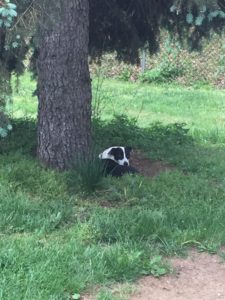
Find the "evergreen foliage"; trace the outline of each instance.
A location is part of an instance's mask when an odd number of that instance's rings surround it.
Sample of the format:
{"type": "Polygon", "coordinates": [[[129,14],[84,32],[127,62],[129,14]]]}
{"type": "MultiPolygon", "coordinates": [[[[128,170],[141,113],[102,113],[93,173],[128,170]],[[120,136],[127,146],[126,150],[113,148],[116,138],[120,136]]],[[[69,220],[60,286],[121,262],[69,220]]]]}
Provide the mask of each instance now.
{"type": "MultiPolygon", "coordinates": [[[[209,0],[205,1],[199,0],[180,1],[176,0],[125,0],[121,1],[115,0],[110,1],[106,0],[90,0],[90,41],[89,45],[91,57],[100,57],[103,52],[117,51],[119,58],[131,62],[136,62],[138,59],[138,50],[143,47],[148,47],[151,53],[155,52],[158,48],[159,31],[162,27],[168,29],[171,33],[179,36],[182,41],[188,39],[191,48],[198,47],[202,37],[209,37],[210,30],[221,31],[224,25],[225,15],[225,0],[209,0]]],[[[45,12],[48,1],[40,0],[35,1],[31,0],[14,0],[15,4],[9,2],[9,0],[0,1],[0,32],[4,34],[4,38],[0,38],[0,60],[6,61],[9,70],[19,72],[23,69],[21,63],[28,48],[31,44],[38,47],[38,33],[35,29],[40,15],[45,12]],[[2,17],[1,10],[9,15],[2,17]],[[9,30],[6,29],[10,26],[14,27],[9,30]],[[6,23],[5,29],[1,27],[6,23]]],[[[55,26],[60,19],[60,1],[57,0],[54,10],[49,18],[49,22],[48,26],[55,26]]]]}
{"type": "Polygon", "coordinates": [[[15,1],[15,4],[9,0],[0,1],[0,93],[0,137],[5,137],[8,131],[12,129],[12,127],[9,123],[8,119],[4,113],[4,107],[6,102],[10,100],[11,91],[10,80],[12,72],[14,72],[18,74],[22,74],[24,67],[24,62],[25,56],[29,48],[29,36],[31,32],[28,28],[28,16],[29,10],[33,1],[29,0],[15,1]]]}
{"type": "Polygon", "coordinates": [[[160,28],[166,28],[171,34],[179,37],[181,41],[188,41],[188,45],[190,49],[195,49],[200,47],[202,37],[210,37],[211,29],[219,32],[223,29],[225,13],[221,10],[225,8],[219,0],[220,7],[215,0],[211,1],[191,0],[187,1],[143,0],[134,1],[130,0],[119,1],[115,0],[111,1],[99,0],[98,1],[92,0],[90,3],[90,53],[95,56],[99,57],[105,52],[116,51],[119,59],[125,60],[131,62],[136,62],[138,59],[138,52],[141,47],[148,47],[151,54],[158,49],[159,35],[160,28]]]}
{"type": "MultiPolygon", "coordinates": [[[[121,1],[115,0],[90,0],[90,33],[89,52],[92,58],[100,58],[104,52],[116,51],[119,59],[134,63],[138,61],[138,52],[140,48],[147,47],[151,53],[157,52],[159,42],[159,33],[161,28],[165,28],[174,35],[180,38],[180,41],[188,41],[189,49],[193,49],[199,48],[202,37],[209,37],[212,29],[220,33],[223,28],[225,20],[225,0],[209,0],[205,1],[199,0],[125,0],[121,1]]],[[[35,62],[38,55],[38,40],[37,21],[42,19],[39,17],[44,13],[49,1],[41,0],[13,0],[0,0],[0,88],[1,92],[0,103],[0,107],[3,107],[10,94],[10,77],[11,73],[21,74],[24,69],[24,59],[29,49],[33,48],[33,52],[32,67],[35,72],[35,62]]],[[[55,4],[55,8],[49,16],[49,24],[43,24],[40,26],[54,26],[60,22],[61,1],[57,0],[55,4]]],[[[0,128],[6,127],[5,119],[0,110],[0,128]]]]}

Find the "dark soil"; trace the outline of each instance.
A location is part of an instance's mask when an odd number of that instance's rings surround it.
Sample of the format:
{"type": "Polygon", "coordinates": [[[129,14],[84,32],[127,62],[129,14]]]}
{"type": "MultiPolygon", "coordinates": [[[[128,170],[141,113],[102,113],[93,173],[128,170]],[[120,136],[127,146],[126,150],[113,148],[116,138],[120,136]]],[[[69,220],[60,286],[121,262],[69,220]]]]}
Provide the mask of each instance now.
{"type": "Polygon", "coordinates": [[[136,151],[133,151],[131,156],[130,163],[131,166],[136,168],[140,173],[140,174],[144,176],[151,177],[158,175],[159,173],[171,170],[175,169],[174,168],[174,167],[165,162],[161,161],[152,161],[146,157],[146,155],[139,150],[134,150],[136,151]]]}

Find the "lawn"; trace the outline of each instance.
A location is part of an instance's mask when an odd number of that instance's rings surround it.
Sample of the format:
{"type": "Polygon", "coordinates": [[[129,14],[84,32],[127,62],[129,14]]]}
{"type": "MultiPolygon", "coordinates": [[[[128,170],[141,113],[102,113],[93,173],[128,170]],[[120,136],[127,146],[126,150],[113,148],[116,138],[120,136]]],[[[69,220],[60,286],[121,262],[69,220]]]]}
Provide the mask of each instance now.
{"type": "MultiPolygon", "coordinates": [[[[96,115],[101,115],[101,118],[107,120],[112,118],[113,114],[125,114],[136,119],[139,126],[145,127],[156,121],[165,124],[178,122],[187,124],[191,134],[195,137],[203,141],[209,141],[213,143],[221,142],[225,142],[225,105],[224,101],[225,93],[223,90],[216,90],[209,87],[205,87],[196,89],[189,87],[185,87],[170,85],[151,85],[140,83],[132,83],[115,80],[103,79],[93,79],[93,89],[94,107],[96,110],[96,115]]],[[[35,90],[36,83],[27,72],[23,77],[19,79],[19,86],[17,87],[16,79],[13,80],[14,86],[14,101],[13,106],[8,107],[14,117],[30,117],[35,118],[37,113],[37,98],[32,95],[35,90]]]]}
{"type": "Polygon", "coordinates": [[[105,288],[118,282],[125,283],[130,282],[143,275],[151,274],[158,277],[172,270],[164,261],[165,256],[185,254],[187,248],[195,246],[201,251],[217,252],[220,247],[225,244],[225,196],[224,174],[225,170],[224,125],[225,112],[223,100],[225,92],[209,88],[193,89],[170,85],[157,86],[137,83],[131,83],[106,79],[99,83],[97,79],[93,80],[93,94],[95,101],[95,112],[102,120],[93,121],[94,139],[98,148],[102,148],[126,141],[135,148],[141,149],[150,159],[168,162],[175,167],[169,172],[163,173],[153,178],[145,178],[141,176],[126,176],[121,180],[104,177],[94,191],[86,190],[84,179],[78,170],[60,173],[42,168],[35,158],[37,100],[32,95],[35,88],[35,82],[31,80],[28,73],[21,78],[17,91],[16,84],[13,92],[14,102],[7,107],[12,116],[13,132],[5,139],[0,141],[0,267],[0,299],[46,300],[53,299],[78,299],[80,295],[98,285],[100,289],[96,296],[97,300],[120,299],[110,294],[105,288]]]}

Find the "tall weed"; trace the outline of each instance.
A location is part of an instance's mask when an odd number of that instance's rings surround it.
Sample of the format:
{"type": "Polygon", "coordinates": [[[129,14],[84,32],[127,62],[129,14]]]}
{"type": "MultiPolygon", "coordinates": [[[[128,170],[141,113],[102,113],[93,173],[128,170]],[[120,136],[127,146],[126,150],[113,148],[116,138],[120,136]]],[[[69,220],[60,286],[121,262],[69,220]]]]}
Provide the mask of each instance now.
{"type": "Polygon", "coordinates": [[[73,164],[73,169],[68,172],[67,177],[67,183],[70,189],[74,190],[75,187],[76,192],[78,184],[84,193],[89,193],[93,192],[97,189],[100,188],[101,184],[104,174],[104,166],[102,162],[98,157],[98,155],[96,151],[92,152],[91,152],[89,156],[81,158],[73,164]]]}

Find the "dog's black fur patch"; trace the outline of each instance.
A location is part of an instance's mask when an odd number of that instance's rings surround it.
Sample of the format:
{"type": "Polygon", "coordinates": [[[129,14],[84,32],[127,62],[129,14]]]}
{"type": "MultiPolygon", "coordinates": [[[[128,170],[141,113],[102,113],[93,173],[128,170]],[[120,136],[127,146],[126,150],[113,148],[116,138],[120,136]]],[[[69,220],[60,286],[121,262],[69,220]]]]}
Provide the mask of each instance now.
{"type": "Polygon", "coordinates": [[[105,159],[104,162],[104,174],[107,175],[115,176],[116,177],[120,177],[126,174],[134,174],[139,172],[134,168],[132,166],[124,165],[120,165],[114,161],[110,159],[105,159]]]}

